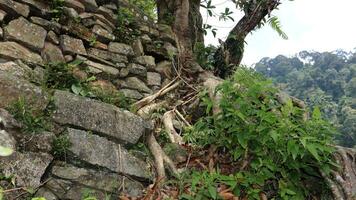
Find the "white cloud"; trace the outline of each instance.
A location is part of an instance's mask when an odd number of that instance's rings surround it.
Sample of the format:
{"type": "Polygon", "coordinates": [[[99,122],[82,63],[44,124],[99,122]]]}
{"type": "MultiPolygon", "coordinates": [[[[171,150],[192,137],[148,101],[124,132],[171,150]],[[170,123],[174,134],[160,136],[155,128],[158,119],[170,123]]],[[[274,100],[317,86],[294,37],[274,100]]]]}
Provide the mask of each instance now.
{"type": "MultiPolygon", "coordinates": [[[[249,65],[258,61],[263,57],[273,57],[279,54],[292,55],[302,50],[330,51],[335,49],[342,48],[347,50],[356,47],[356,11],[355,13],[356,4],[356,0],[303,0],[285,1],[281,5],[279,10],[273,12],[274,15],[278,16],[281,22],[283,29],[289,37],[289,40],[283,40],[268,26],[267,26],[248,36],[247,41],[248,44],[245,50],[245,56],[242,62],[249,65]]],[[[220,22],[210,19],[209,23],[216,24],[223,26],[231,27],[236,23],[220,22]]],[[[220,29],[218,33],[218,38],[225,38],[230,29],[220,29]]],[[[217,44],[217,40],[210,35],[206,37],[208,43],[213,44],[217,44]]],[[[241,13],[234,13],[237,19],[241,17],[241,13]]],[[[217,0],[216,3],[221,3],[225,0],[217,0]]],[[[224,9],[226,5],[222,5],[219,9],[224,9]]],[[[235,9],[230,4],[231,9],[235,9]]]]}

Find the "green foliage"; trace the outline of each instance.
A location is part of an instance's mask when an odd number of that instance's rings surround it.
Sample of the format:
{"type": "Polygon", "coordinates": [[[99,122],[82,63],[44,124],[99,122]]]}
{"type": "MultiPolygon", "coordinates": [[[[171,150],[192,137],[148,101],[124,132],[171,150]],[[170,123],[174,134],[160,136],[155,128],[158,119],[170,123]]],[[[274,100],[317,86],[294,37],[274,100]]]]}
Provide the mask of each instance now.
{"type": "Polygon", "coordinates": [[[118,10],[117,17],[117,26],[114,32],[115,36],[116,35],[120,42],[128,43],[132,43],[140,34],[138,25],[135,21],[134,13],[129,9],[124,7],[120,7],[118,10]]]}
{"type": "Polygon", "coordinates": [[[69,149],[71,146],[72,145],[68,136],[69,135],[63,134],[59,136],[53,141],[53,155],[58,158],[66,158],[68,153],[69,149]]]}
{"type": "Polygon", "coordinates": [[[70,63],[51,63],[46,65],[45,76],[45,81],[44,86],[45,88],[54,89],[66,89],[71,88],[72,85],[79,84],[80,80],[74,76],[73,72],[72,72],[74,68],[75,68],[83,62],[81,61],[77,60],[70,63]]]}
{"type": "Polygon", "coordinates": [[[136,6],[141,10],[149,17],[152,19],[156,19],[157,17],[157,9],[156,2],[153,0],[129,0],[130,3],[136,6]]]}
{"type": "Polygon", "coordinates": [[[91,87],[92,97],[93,98],[109,104],[111,104],[121,108],[129,109],[131,104],[131,103],[125,96],[122,92],[114,91],[105,91],[99,88],[91,87]]]}
{"type": "Polygon", "coordinates": [[[213,70],[214,68],[214,55],[217,49],[215,46],[211,45],[205,47],[203,43],[197,43],[195,46],[194,52],[196,57],[196,60],[204,69],[209,70],[213,70]]]}
{"type": "Polygon", "coordinates": [[[22,123],[22,131],[26,133],[33,134],[37,134],[42,132],[48,129],[49,128],[49,124],[47,120],[46,119],[45,112],[36,109],[32,106],[22,97],[19,98],[19,99],[11,104],[8,109],[10,113],[14,116],[15,119],[21,123],[22,123]]]}
{"type": "Polygon", "coordinates": [[[269,17],[268,22],[274,31],[275,30],[278,34],[279,36],[286,40],[288,39],[288,37],[286,33],[282,30],[281,25],[279,19],[275,16],[274,16],[270,18],[269,17]]]}
{"type": "Polygon", "coordinates": [[[58,19],[62,16],[63,12],[63,9],[65,0],[51,0],[50,2],[51,7],[51,11],[52,11],[54,17],[51,19],[56,20],[60,20],[58,19]]]}
{"type": "Polygon", "coordinates": [[[338,129],[341,134],[337,137],[338,143],[344,146],[351,147],[356,146],[356,106],[355,102],[356,86],[356,71],[356,54],[351,54],[346,52],[340,51],[318,53],[320,52],[311,52],[303,51],[294,57],[286,57],[281,55],[274,58],[263,58],[255,67],[257,71],[273,79],[273,82],[280,88],[291,95],[296,97],[306,102],[309,106],[313,107],[318,106],[326,119],[332,122],[338,129]],[[301,60],[304,60],[304,64],[301,60]]]}
{"type": "MultiPolygon", "coordinates": [[[[189,142],[201,147],[215,146],[229,154],[234,162],[240,165],[249,159],[249,165],[242,171],[232,174],[234,187],[232,188],[236,196],[244,195],[251,199],[258,199],[258,192],[268,189],[268,182],[275,182],[279,187],[271,189],[277,191],[276,198],[287,199],[305,199],[313,191],[303,182],[319,175],[318,168],[327,174],[335,164],[331,159],[334,149],[330,146],[333,134],[332,129],[328,123],[322,120],[320,112],[316,107],[313,112],[311,119],[303,120],[304,111],[294,106],[291,100],[282,106],[275,97],[277,90],[272,86],[271,82],[249,69],[239,68],[232,80],[227,80],[217,88],[217,92],[221,94],[219,105],[221,112],[215,115],[211,115],[201,118],[185,137],[189,142]]],[[[192,180],[192,191],[197,183],[208,184],[197,188],[192,197],[208,193],[211,196],[202,199],[215,198],[213,189],[220,180],[220,175],[203,172],[198,180],[192,180]]],[[[207,114],[211,114],[213,103],[207,96],[202,99],[207,108],[207,114]]],[[[325,183],[319,182],[319,188],[323,187],[325,183]]]]}

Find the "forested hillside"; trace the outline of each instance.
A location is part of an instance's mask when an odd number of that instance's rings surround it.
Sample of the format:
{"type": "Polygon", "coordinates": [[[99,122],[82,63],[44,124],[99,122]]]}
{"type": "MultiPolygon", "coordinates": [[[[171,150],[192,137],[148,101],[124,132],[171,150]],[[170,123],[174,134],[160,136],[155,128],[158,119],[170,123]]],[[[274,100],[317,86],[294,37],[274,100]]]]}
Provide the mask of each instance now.
{"type": "Polygon", "coordinates": [[[325,117],[333,123],[341,134],[337,139],[340,144],[345,146],[352,147],[356,145],[356,53],[338,50],[331,52],[322,52],[324,53],[303,51],[292,57],[288,57],[280,55],[275,58],[263,58],[260,62],[256,64],[256,70],[271,78],[282,90],[307,102],[310,107],[319,106],[323,112],[325,117]]]}

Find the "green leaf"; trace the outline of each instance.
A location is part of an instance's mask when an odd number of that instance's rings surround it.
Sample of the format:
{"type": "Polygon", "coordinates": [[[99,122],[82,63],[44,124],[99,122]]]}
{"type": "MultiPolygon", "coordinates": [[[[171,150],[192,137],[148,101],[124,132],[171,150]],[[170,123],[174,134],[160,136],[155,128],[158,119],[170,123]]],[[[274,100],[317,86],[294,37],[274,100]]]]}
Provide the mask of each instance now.
{"type": "Polygon", "coordinates": [[[6,147],[0,145],[0,156],[4,157],[9,156],[14,152],[14,150],[10,148],[6,147]]]}
{"type": "Polygon", "coordinates": [[[0,200],[3,200],[4,198],[4,191],[2,187],[0,187],[0,200]]]}
{"type": "Polygon", "coordinates": [[[71,87],[72,92],[75,94],[79,95],[83,89],[82,88],[81,86],[77,84],[73,84],[71,87]]]}
{"type": "Polygon", "coordinates": [[[315,145],[311,143],[307,144],[309,145],[306,145],[307,150],[313,155],[313,157],[319,161],[320,161],[320,156],[319,158],[318,152],[315,145]]]}
{"type": "Polygon", "coordinates": [[[287,148],[289,153],[292,154],[293,159],[295,160],[297,156],[299,151],[299,146],[294,142],[296,141],[290,140],[289,140],[287,144],[287,148]]]}
{"type": "Polygon", "coordinates": [[[319,108],[320,107],[315,107],[312,114],[312,118],[315,120],[320,120],[321,118],[321,112],[319,108]]]}
{"type": "Polygon", "coordinates": [[[217,197],[217,193],[216,188],[210,185],[208,188],[209,193],[211,198],[216,199],[217,197]]]}

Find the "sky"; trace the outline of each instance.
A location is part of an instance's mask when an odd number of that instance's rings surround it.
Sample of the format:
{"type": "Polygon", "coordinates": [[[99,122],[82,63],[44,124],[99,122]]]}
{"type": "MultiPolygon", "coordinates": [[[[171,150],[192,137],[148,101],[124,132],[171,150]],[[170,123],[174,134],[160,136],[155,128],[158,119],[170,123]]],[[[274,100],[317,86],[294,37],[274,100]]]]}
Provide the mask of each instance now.
{"type": "MultiPolygon", "coordinates": [[[[254,32],[247,37],[247,44],[242,64],[251,65],[257,62],[264,57],[274,57],[281,54],[291,56],[303,50],[328,51],[332,51],[338,49],[351,50],[356,47],[356,0],[293,0],[295,1],[282,0],[282,4],[279,6],[279,10],[272,11],[272,14],[278,17],[281,23],[283,32],[284,30],[290,39],[284,40],[268,25],[254,32]]],[[[228,33],[241,17],[242,15],[229,0],[213,0],[213,4],[217,6],[216,13],[220,13],[227,7],[234,11],[235,22],[222,22],[215,18],[206,18],[206,11],[202,11],[204,22],[215,25],[218,30],[216,39],[210,33],[205,37],[206,44],[218,45],[218,38],[225,40],[228,33]]]]}

